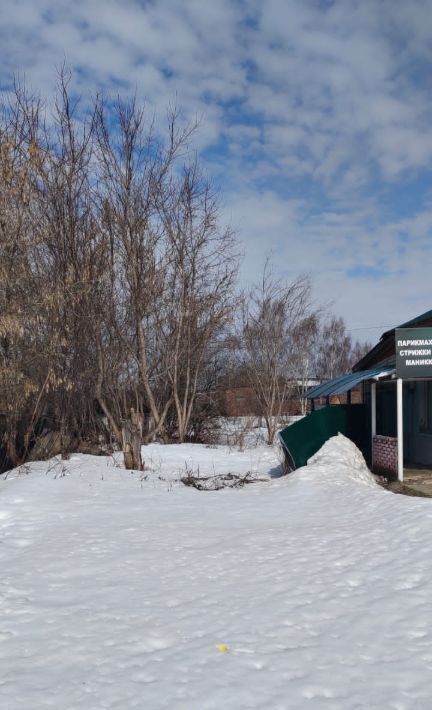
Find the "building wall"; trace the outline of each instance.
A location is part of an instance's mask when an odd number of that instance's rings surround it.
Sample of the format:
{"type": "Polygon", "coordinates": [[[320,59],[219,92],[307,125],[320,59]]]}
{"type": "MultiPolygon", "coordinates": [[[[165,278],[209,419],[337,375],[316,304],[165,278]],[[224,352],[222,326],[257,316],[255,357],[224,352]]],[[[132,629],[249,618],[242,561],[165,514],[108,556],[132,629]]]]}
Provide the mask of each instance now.
{"type": "Polygon", "coordinates": [[[236,388],[231,388],[225,391],[224,396],[224,410],[227,416],[231,417],[240,416],[252,416],[259,415],[259,405],[255,396],[251,388],[245,387],[240,387],[236,388]]]}
{"type": "Polygon", "coordinates": [[[398,467],[397,438],[380,435],[375,435],[373,438],[373,444],[372,467],[374,472],[379,474],[388,475],[392,477],[397,477],[398,467]]]}
{"type": "MultiPolygon", "coordinates": [[[[251,387],[233,387],[224,391],[222,397],[222,409],[225,415],[230,417],[247,416],[259,416],[262,414],[260,405],[251,387]]],[[[295,396],[295,393],[290,392],[283,403],[282,410],[282,415],[301,415],[301,404],[299,398],[295,396]]]]}

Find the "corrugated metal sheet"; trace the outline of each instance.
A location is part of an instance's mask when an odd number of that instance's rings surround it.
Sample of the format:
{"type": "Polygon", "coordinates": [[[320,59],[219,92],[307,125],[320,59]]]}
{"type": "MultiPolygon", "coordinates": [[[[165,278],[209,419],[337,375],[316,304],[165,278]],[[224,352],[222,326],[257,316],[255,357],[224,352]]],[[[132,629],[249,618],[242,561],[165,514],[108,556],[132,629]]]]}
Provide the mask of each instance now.
{"type": "Polygon", "coordinates": [[[392,367],[387,368],[380,367],[348,374],[340,376],[308,390],[306,396],[309,400],[347,392],[363,381],[368,380],[377,379],[382,376],[394,374],[396,369],[392,367]]]}

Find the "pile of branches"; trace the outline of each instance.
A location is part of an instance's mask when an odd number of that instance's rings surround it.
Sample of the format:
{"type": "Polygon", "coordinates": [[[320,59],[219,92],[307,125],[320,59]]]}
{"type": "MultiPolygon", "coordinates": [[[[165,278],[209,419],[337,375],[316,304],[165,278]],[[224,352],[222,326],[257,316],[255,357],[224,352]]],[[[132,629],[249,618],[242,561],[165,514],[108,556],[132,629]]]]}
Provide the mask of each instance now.
{"type": "Polygon", "coordinates": [[[198,472],[197,476],[191,472],[186,472],[188,474],[180,479],[183,484],[187,486],[192,487],[200,491],[219,490],[226,488],[239,488],[243,487],[247,484],[259,482],[263,482],[267,479],[261,479],[253,477],[251,472],[247,472],[245,475],[241,475],[230,473],[222,475],[200,476],[198,472]]]}

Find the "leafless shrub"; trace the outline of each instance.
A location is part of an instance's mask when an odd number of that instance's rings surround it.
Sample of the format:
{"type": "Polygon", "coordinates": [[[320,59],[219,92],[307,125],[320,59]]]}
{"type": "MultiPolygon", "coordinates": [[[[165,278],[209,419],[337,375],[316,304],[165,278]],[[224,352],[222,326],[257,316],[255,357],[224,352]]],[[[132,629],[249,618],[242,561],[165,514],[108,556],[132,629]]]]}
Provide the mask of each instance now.
{"type": "Polygon", "coordinates": [[[65,464],[63,460],[55,458],[50,463],[46,471],[46,475],[52,474],[54,479],[66,477],[66,476],[70,475],[70,471],[66,464],[65,464]]]}

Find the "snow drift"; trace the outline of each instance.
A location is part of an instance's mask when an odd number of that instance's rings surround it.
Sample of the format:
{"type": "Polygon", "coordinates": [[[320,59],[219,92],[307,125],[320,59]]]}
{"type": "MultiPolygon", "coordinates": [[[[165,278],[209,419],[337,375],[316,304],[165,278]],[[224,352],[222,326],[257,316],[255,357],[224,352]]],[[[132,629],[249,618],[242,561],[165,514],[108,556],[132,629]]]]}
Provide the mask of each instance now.
{"type": "Polygon", "coordinates": [[[359,482],[371,486],[375,486],[376,484],[374,477],[368,468],[362,453],[353,442],[342,434],[330,438],[321,448],[317,453],[308,460],[307,467],[307,472],[312,475],[324,478],[328,482],[336,483],[359,482]]]}

